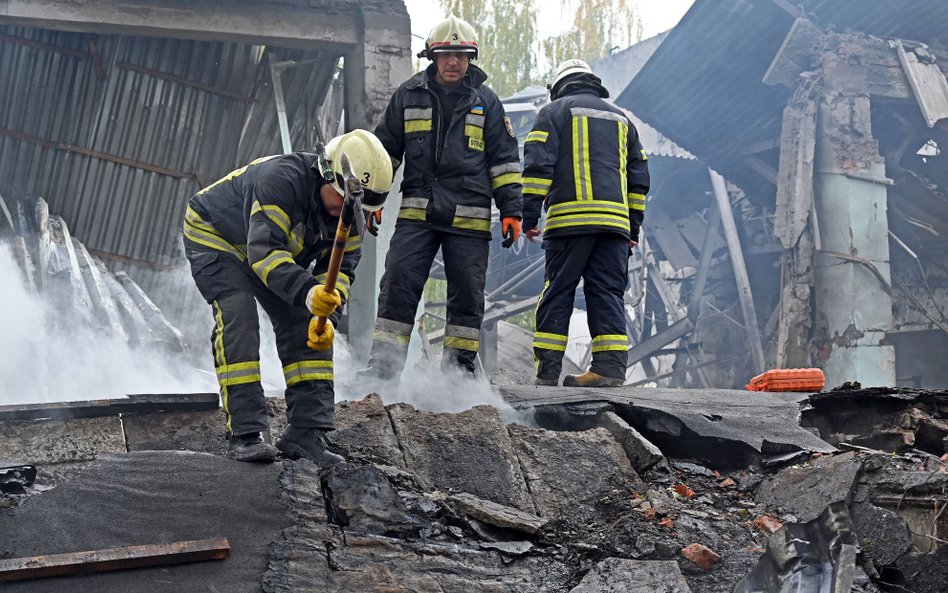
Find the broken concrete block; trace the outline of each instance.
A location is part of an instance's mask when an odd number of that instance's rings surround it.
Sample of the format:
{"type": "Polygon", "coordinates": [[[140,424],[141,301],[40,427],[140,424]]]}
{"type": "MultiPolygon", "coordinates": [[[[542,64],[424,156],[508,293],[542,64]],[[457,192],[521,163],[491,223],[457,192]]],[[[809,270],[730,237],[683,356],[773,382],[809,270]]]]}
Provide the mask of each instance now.
{"type": "Polygon", "coordinates": [[[524,480],[510,436],[499,411],[491,406],[478,406],[457,414],[439,413],[420,411],[407,404],[397,404],[387,407],[408,470],[420,477],[429,487],[451,492],[468,492],[482,498],[530,512],[535,510],[524,480]]]}
{"type": "Polygon", "coordinates": [[[422,521],[410,513],[389,480],[375,466],[346,463],[328,469],[321,477],[322,490],[329,520],[349,531],[393,537],[411,538],[417,536],[422,525],[422,521]]]}
{"type": "Polygon", "coordinates": [[[376,394],[371,394],[361,400],[340,402],[336,406],[335,431],[329,433],[328,438],[331,443],[339,448],[349,460],[354,459],[405,469],[405,459],[399,447],[389,416],[380,397],[376,394]]]}
{"type": "Polygon", "coordinates": [[[857,476],[863,464],[857,457],[855,453],[851,452],[838,455],[813,459],[803,466],[787,468],[772,476],[766,478],[761,482],[756,498],[757,503],[771,507],[781,507],[793,514],[801,522],[809,522],[817,518],[830,503],[848,500],[857,476]]]}
{"type": "Polygon", "coordinates": [[[638,477],[623,449],[607,430],[600,428],[574,433],[535,429],[515,424],[508,427],[540,516],[546,518],[564,518],[586,525],[629,509],[632,496],[632,485],[638,477]]]}
{"type": "Polygon", "coordinates": [[[479,547],[486,550],[496,550],[505,554],[513,556],[519,556],[529,553],[534,547],[532,543],[528,541],[507,541],[503,542],[480,542],[479,547]]]}
{"type": "Polygon", "coordinates": [[[570,593],[610,593],[618,591],[625,593],[690,593],[690,589],[675,561],[645,561],[616,558],[607,558],[599,563],[588,572],[577,586],[571,589],[570,593]]]}
{"type": "Polygon", "coordinates": [[[681,553],[683,557],[704,570],[709,571],[721,560],[720,556],[708,547],[698,543],[693,543],[681,549],[681,553]]]}
{"type": "Polygon", "coordinates": [[[941,545],[935,552],[927,554],[913,554],[904,556],[898,560],[897,566],[906,579],[904,588],[915,593],[943,593],[948,582],[948,545],[941,545]]]}
{"type": "Polygon", "coordinates": [[[504,505],[485,500],[467,493],[461,493],[449,497],[447,501],[455,510],[488,524],[507,529],[511,529],[531,534],[537,533],[544,524],[544,519],[532,514],[504,505]]]}
{"type": "Polygon", "coordinates": [[[269,593],[363,593],[367,591],[388,591],[392,592],[425,591],[479,593],[565,591],[570,572],[564,565],[549,557],[530,554],[513,558],[505,552],[481,548],[479,544],[468,546],[458,542],[408,541],[373,535],[341,534],[338,529],[319,524],[304,527],[284,531],[285,541],[270,545],[270,568],[263,580],[263,590],[269,593]]]}
{"type": "Polygon", "coordinates": [[[863,552],[869,556],[877,567],[889,566],[911,550],[912,544],[911,530],[905,520],[895,513],[868,503],[860,503],[849,506],[853,524],[863,552]]]}
{"type": "Polygon", "coordinates": [[[599,414],[597,420],[599,425],[608,430],[624,449],[636,471],[642,473],[664,460],[664,456],[661,451],[624,420],[612,411],[607,411],[599,414]]]}

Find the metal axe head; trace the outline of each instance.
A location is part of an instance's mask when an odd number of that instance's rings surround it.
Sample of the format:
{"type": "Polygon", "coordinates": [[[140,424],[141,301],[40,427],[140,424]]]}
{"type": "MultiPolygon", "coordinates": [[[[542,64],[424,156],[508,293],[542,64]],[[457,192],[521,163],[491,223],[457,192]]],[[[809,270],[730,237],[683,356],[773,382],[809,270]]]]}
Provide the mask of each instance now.
{"type": "Polygon", "coordinates": [[[343,152],[340,161],[342,168],[346,192],[354,197],[362,195],[362,185],[355,172],[347,153],[343,152]]]}

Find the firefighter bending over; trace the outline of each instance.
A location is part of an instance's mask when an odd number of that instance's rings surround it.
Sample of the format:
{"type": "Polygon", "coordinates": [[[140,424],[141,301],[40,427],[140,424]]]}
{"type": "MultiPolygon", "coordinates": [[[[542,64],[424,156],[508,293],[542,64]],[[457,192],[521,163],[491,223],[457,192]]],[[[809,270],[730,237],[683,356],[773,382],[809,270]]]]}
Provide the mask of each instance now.
{"type": "Polygon", "coordinates": [[[540,234],[539,220],[543,206],[548,214],[542,240],[545,253],[545,282],[536,311],[536,328],[533,345],[536,362],[536,385],[557,386],[566,347],[576,287],[583,280],[592,345],[591,369],[580,375],[566,375],[564,386],[618,386],[624,383],[628,348],[624,295],[628,282],[628,258],[637,241],[650,180],[645,156],[634,125],[621,110],[605,100],[609,93],[583,60],[568,60],[560,64],[550,87],[551,102],[542,108],[526,140],[523,180],[524,208],[523,232],[531,241],[540,234]]]}
{"type": "Polygon", "coordinates": [[[495,93],[484,83],[488,76],[471,62],[479,53],[474,28],[452,15],[432,29],[422,55],[434,62],[397,88],[375,131],[397,168],[404,161],[401,204],[380,287],[378,313],[367,377],[387,380],[398,378],[404,366],[416,310],[435,255],[441,248],[447,282],[447,311],[442,368],[456,368],[473,374],[484,307],[484,292],[490,240],[492,198],[500,212],[503,232],[516,238],[520,231],[521,207],[521,172],[515,131],[495,93]]]}
{"type": "Polygon", "coordinates": [[[212,350],[229,432],[228,456],[239,461],[272,462],[276,457],[276,448],[264,442],[261,433],[268,429],[267,409],[261,384],[259,323],[256,302],[260,303],[272,323],[285,379],[288,425],[275,445],[288,458],[307,457],[323,467],[338,464],[344,459],[326,448],[325,432],[333,429],[334,411],[332,340],[334,325],[338,320],[360,256],[361,236],[352,233],[346,246],[336,290],[329,294],[323,285],[343,200],[341,154],[345,151],[364,186],[366,208],[381,206],[394,179],[390,159],[376,137],[368,131],[356,130],[331,140],[324,149],[259,158],[200,191],[189,201],[184,224],[185,249],[196,285],[213,310],[212,350]],[[315,334],[315,316],[330,316],[322,334],[315,334]]]}

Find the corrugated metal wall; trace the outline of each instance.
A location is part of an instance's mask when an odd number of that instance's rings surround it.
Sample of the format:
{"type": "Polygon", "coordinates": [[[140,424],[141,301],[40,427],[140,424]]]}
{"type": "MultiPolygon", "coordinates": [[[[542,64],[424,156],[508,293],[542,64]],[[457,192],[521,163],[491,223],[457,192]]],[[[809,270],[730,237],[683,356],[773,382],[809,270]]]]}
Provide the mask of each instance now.
{"type": "MultiPolygon", "coordinates": [[[[196,190],[257,156],[282,152],[267,57],[276,61],[294,60],[303,64],[283,71],[283,84],[294,147],[303,148],[307,103],[315,119],[338,71],[338,57],[313,51],[274,49],[271,56],[254,45],[77,33],[25,28],[0,27],[0,192],[8,201],[35,196],[47,199],[51,212],[62,215],[73,234],[115,269],[125,269],[149,293],[168,285],[166,275],[154,276],[152,270],[181,266],[180,231],[185,202],[196,190]]],[[[321,114],[324,127],[338,122],[338,114],[321,114]]]]}

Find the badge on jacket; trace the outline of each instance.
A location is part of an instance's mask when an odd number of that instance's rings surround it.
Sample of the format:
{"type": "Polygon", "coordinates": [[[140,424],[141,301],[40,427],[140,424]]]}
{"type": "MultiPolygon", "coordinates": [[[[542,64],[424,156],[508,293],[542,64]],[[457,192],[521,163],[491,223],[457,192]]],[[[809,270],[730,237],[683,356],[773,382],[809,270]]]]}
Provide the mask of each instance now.
{"type": "Polygon", "coordinates": [[[513,125],[509,117],[505,116],[504,119],[504,124],[507,131],[510,137],[515,139],[516,137],[513,125]]]}

